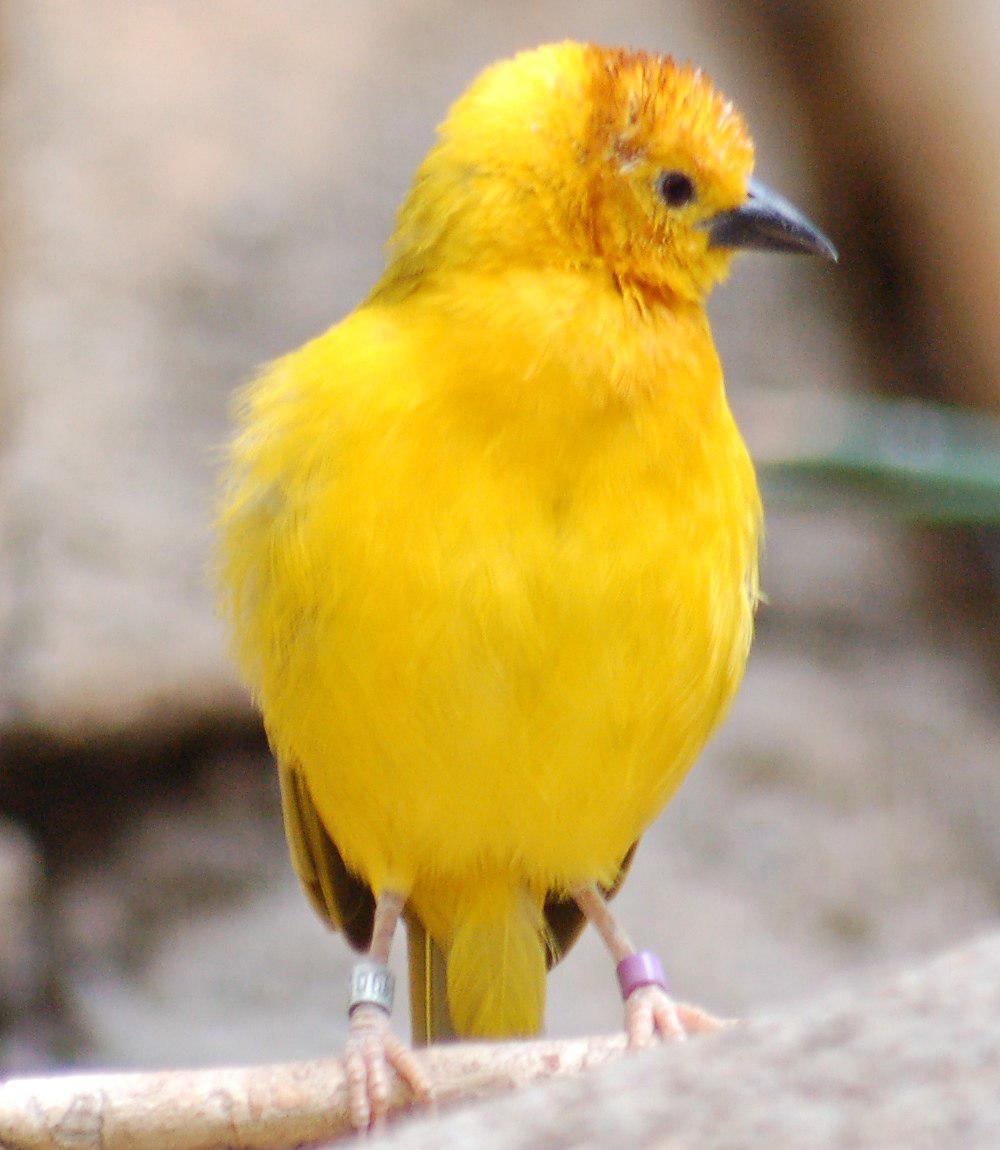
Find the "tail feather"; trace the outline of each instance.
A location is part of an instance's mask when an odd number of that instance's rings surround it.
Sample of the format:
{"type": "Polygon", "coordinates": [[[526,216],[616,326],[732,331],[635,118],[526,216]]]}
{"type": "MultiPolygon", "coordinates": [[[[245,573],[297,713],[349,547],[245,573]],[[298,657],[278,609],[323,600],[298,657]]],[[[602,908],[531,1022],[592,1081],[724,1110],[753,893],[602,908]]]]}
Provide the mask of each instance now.
{"type": "Polygon", "coordinates": [[[411,915],[406,919],[409,969],[410,1006],[412,1039],[414,1046],[425,1046],[437,1042],[447,1041],[456,1037],[447,1001],[446,959],[442,951],[415,915],[411,915]]]}
{"type": "Polygon", "coordinates": [[[540,907],[525,894],[504,892],[493,897],[483,897],[461,919],[454,933],[447,958],[447,997],[456,1032],[463,1037],[492,1038],[536,1035],[540,1032],[544,1016],[546,965],[545,929],[540,907]]]}

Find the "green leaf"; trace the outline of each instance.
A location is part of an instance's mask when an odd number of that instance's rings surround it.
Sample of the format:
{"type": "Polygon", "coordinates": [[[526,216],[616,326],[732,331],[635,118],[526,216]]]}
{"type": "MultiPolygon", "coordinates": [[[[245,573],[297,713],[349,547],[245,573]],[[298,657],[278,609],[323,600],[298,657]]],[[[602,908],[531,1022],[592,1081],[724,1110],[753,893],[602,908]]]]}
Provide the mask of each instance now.
{"type": "Polygon", "coordinates": [[[830,404],[800,425],[759,465],[766,496],[776,502],[800,504],[822,500],[863,499],[890,516],[913,521],[976,524],[1000,524],[1000,419],[963,410],[914,401],[897,402],[853,399],[830,404]]]}

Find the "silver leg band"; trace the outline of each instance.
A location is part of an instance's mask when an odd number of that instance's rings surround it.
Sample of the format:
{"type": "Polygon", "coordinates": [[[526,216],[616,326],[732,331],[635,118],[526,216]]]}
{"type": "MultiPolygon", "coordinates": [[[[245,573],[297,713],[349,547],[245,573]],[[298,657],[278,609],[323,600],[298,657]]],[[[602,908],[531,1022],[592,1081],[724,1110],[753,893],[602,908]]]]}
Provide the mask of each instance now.
{"type": "Polygon", "coordinates": [[[393,1004],[395,979],[388,967],[374,962],[359,962],[353,968],[351,974],[348,1013],[352,1012],[357,1006],[364,1004],[374,1005],[384,1010],[387,1014],[391,1013],[393,1004]]]}

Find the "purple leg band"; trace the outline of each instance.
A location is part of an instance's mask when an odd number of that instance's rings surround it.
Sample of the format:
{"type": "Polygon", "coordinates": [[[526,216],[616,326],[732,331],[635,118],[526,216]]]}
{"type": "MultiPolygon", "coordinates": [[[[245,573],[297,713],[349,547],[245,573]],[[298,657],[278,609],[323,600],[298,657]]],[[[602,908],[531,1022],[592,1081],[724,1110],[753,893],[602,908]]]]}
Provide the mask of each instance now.
{"type": "Polygon", "coordinates": [[[627,1000],[633,991],[642,986],[649,985],[656,985],[666,990],[665,974],[660,959],[653,952],[641,951],[626,957],[617,966],[617,975],[623,999],[627,1000]]]}

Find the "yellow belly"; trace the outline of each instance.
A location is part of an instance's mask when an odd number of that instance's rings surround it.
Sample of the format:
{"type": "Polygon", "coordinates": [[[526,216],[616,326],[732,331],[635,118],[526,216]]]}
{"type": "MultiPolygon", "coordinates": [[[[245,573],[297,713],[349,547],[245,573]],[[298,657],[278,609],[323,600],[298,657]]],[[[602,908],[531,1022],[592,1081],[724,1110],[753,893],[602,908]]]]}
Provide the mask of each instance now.
{"type": "Polygon", "coordinates": [[[625,852],[667,801],[724,711],[742,672],[750,626],[750,603],[742,580],[721,588],[712,575],[710,556],[687,563],[683,575],[670,571],[667,554],[646,556],[642,568],[575,546],[560,548],[555,538],[543,564],[534,547],[530,570],[467,573],[430,584],[393,563],[393,586],[378,576],[364,595],[339,601],[338,618],[303,641],[293,658],[296,707],[269,713],[272,734],[301,764],[321,815],[347,862],[374,885],[415,891],[463,886],[474,875],[484,882],[503,880],[542,891],[613,878],[625,852]]]}

